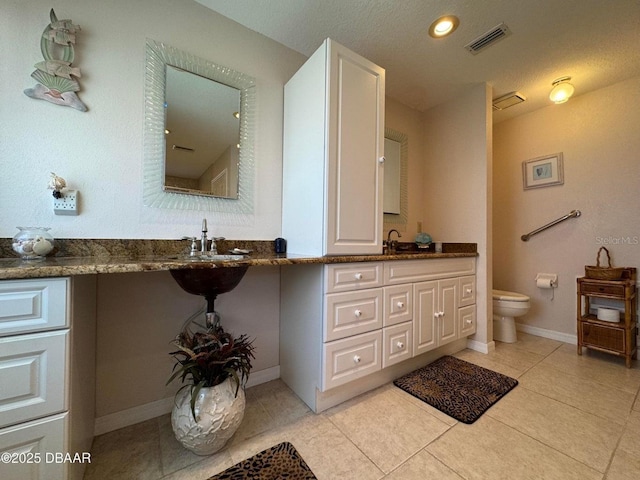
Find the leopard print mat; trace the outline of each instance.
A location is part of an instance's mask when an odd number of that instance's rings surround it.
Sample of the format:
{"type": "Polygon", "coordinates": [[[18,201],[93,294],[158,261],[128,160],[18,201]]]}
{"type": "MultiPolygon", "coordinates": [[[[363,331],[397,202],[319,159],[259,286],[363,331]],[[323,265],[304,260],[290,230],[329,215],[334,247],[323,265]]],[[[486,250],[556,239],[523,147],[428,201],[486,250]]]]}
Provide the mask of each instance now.
{"type": "Polygon", "coordinates": [[[518,381],[512,378],[451,356],[444,356],[430,364],[395,380],[394,384],[401,389],[459,421],[468,424],[475,422],[480,416],[502,397],[517,385],[518,381]]]}
{"type": "Polygon", "coordinates": [[[217,475],[211,477],[207,480],[242,480],[246,479],[261,480],[316,480],[315,476],[292,444],[288,442],[283,442],[259,453],[231,467],[217,475]]]}

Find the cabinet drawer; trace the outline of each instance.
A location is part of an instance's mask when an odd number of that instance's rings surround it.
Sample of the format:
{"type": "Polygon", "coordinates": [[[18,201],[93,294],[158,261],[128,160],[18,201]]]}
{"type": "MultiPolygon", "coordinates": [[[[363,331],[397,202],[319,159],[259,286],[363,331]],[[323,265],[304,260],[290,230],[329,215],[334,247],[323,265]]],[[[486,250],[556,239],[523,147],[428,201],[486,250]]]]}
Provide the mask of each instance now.
{"type": "Polygon", "coordinates": [[[57,452],[67,452],[68,448],[65,442],[67,427],[67,414],[65,413],[10,427],[0,430],[0,453],[17,454],[23,454],[26,459],[39,457],[41,461],[37,463],[0,463],[0,477],[4,480],[39,480],[62,479],[66,478],[67,464],[61,462],[47,461],[47,454],[51,455],[57,452]]]}
{"type": "Polygon", "coordinates": [[[476,303],[476,279],[475,275],[459,278],[459,306],[462,307],[474,304],[476,303]]]}
{"type": "Polygon", "coordinates": [[[382,295],[382,288],[373,289],[351,292],[325,295],[325,318],[324,341],[336,340],[357,334],[368,332],[382,327],[382,306],[383,302],[382,295]]]}
{"type": "Polygon", "coordinates": [[[383,264],[380,262],[361,262],[363,263],[331,264],[325,266],[325,293],[330,293],[357,290],[383,286],[383,264]]]}
{"type": "Polygon", "coordinates": [[[413,285],[407,284],[390,287],[384,287],[384,314],[383,325],[386,326],[394,325],[412,320],[413,316],[413,285]]]}
{"type": "Polygon", "coordinates": [[[476,317],[476,305],[469,305],[459,309],[458,320],[459,318],[459,336],[462,337],[468,336],[474,334],[476,331],[477,326],[476,317]]]}
{"type": "Polygon", "coordinates": [[[68,335],[68,330],[49,332],[0,338],[0,419],[0,427],[18,423],[66,410],[65,392],[66,380],[66,354],[68,335]]]}
{"type": "Polygon", "coordinates": [[[606,285],[595,283],[586,282],[582,282],[581,289],[581,293],[584,295],[613,296],[624,298],[625,294],[625,285],[606,285]]]}
{"type": "Polygon", "coordinates": [[[411,358],[413,354],[412,341],[412,331],[413,327],[411,321],[383,328],[383,346],[382,369],[411,358]]]}
{"type": "Polygon", "coordinates": [[[54,329],[68,326],[68,316],[66,310],[69,280],[65,278],[53,278],[49,279],[25,280],[12,280],[0,281],[0,336],[12,334],[54,329]]]}
{"type": "Polygon", "coordinates": [[[621,328],[615,328],[583,322],[580,322],[582,330],[583,345],[588,346],[592,346],[614,351],[621,353],[625,353],[626,331],[621,328]]]}
{"type": "Polygon", "coordinates": [[[322,392],[381,370],[381,353],[382,331],[377,331],[359,335],[345,339],[331,342],[324,345],[323,350],[323,373],[322,392]]]}
{"type": "Polygon", "coordinates": [[[475,269],[476,259],[472,257],[463,257],[459,258],[454,258],[415,260],[402,260],[385,262],[384,273],[384,285],[394,285],[404,283],[413,283],[442,278],[471,275],[475,274],[475,269]]]}

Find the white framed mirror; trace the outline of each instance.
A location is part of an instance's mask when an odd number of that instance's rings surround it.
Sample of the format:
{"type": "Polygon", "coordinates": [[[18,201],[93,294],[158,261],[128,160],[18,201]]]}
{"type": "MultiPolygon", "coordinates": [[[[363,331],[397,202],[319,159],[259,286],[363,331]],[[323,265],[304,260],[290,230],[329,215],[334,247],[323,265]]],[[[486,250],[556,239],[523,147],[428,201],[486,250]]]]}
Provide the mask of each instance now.
{"type": "Polygon", "coordinates": [[[408,217],[408,136],[402,133],[389,128],[385,128],[385,148],[384,181],[383,185],[384,191],[383,198],[384,224],[402,225],[406,225],[408,217]]]}
{"type": "Polygon", "coordinates": [[[254,133],[255,101],[255,81],[252,77],[181,51],[162,43],[147,39],[146,48],[144,159],[144,180],[143,197],[145,206],[163,208],[204,210],[234,213],[251,213],[253,209],[254,133]]]}

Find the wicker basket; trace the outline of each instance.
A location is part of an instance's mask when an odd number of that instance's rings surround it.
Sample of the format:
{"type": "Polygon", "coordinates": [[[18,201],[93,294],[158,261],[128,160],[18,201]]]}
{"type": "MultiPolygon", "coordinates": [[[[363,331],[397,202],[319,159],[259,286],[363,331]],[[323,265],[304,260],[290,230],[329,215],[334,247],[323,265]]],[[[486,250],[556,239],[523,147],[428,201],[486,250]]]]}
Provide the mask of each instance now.
{"type": "Polygon", "coordinates": [[[585,276],[590,279],[607,280],[619,280],[623,275],[624,267],[612,267],[611,264],[610,254],[607,248],[603,246],[598,250],[597,257],[597,266],[585,266],[585,276]],[[608,261],[608,267],[600,267],[600,253],[603,249],[606,253],[608,261]]]}

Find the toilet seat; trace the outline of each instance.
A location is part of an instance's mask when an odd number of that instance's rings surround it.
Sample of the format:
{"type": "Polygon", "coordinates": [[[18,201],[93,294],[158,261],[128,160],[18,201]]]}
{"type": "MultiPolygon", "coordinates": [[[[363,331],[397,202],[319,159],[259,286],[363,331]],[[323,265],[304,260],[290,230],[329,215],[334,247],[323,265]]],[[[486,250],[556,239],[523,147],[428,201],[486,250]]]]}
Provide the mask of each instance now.
{"type": "Polygon", "coordinates": [[[514,302],[526,302],[530,301],[530,297],[519,293],[500,290],[493,290],[493,300],[505,301],[514,302]]]}

